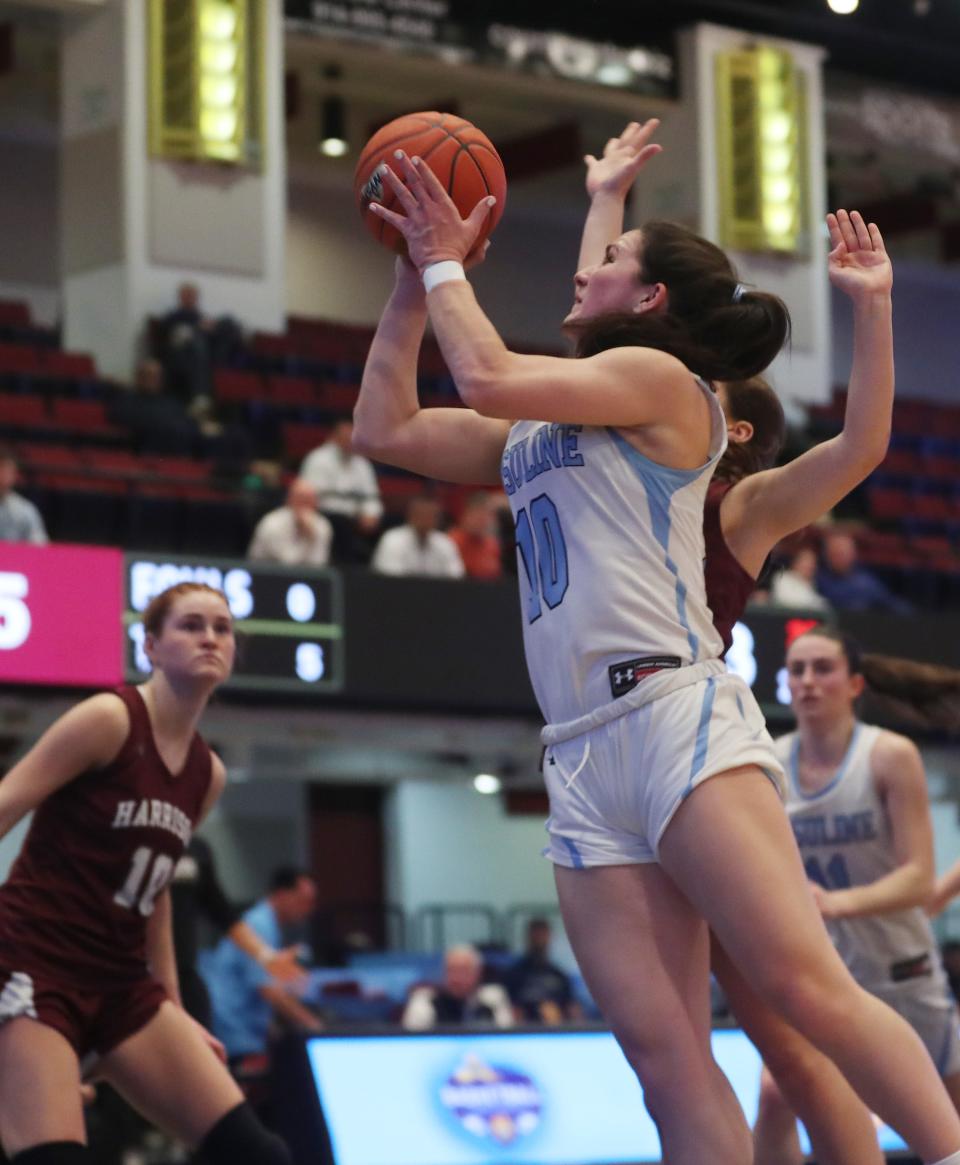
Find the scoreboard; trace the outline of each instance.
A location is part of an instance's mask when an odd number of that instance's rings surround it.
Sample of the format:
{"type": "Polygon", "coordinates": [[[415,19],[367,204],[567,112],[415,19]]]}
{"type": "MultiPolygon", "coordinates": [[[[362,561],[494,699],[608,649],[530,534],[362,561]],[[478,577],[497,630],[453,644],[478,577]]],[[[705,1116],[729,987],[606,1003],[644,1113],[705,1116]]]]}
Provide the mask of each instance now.
{"type": "Polygon", "coordinates": [[[304,691],[310,689],[339,690],[343,685],[343,608],[340,576],[335,572],[312,569],[308,572],[271,564],[237,561],[126,554],[124,566],[125,608],[125,677],[132,682],[140,681],[151,671],[144,649],[142,613],[155,595],[180,582],[201,582],[223,591],[235,620],[238,649],[234,672],[224,687],[251,690],[304,691]]]}
{"type": "Polygon", "coordinates": [[[342,579],[337,571],[299,570],[282,566],[225,560],[131,554],[107,548],[59,545],[41,547],[0,542],[0,684],[33,684],[97,688],[144,680],[150,669],[143,647],[142,613],[153,596],[180,581],[200,581],[223,591],[234,615],[238,644],[236,668],[224,688],[288,692],[338,691],[344,685],[344,649],[342,579]]]}

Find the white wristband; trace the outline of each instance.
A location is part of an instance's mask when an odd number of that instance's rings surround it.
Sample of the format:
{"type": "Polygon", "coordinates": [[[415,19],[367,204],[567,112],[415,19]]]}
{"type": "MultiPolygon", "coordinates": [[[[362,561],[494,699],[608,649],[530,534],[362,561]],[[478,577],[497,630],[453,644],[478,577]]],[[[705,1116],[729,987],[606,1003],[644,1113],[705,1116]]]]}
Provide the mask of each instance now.
{"type": "Polygon", "coordinates": [[[423,284],[426,292],[428,293],[440,284],[450,281],[466,281],[466,275],[463,265],[459,262],[450,260],[434,263],[426,267],[422,273],[423,284]]]}

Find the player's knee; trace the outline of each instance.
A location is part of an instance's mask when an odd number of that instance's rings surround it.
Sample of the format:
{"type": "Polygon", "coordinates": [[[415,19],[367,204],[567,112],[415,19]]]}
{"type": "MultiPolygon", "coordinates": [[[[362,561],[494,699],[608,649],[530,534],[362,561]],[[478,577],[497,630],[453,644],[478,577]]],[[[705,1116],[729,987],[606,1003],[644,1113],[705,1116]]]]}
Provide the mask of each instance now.
{"type": "Polygon", "coordinates": [[[831,977],[824,977],[813,969],[777,967],[767,970],[758,986],[759,992],[768,1004],[803,1034],[817,1043],[822,1035],[827,1036],[844,1022],[847,1005],[842,983],[834,983],[831,977]]]}
{"type": "Polygon", "coordinates": [[[265,1128],[248,1103],[244,1102],[226,1114],[210,1131],[200,1146],[201,1156],[210,1165],[234,1165],[242,1161],[246,1165],[292,1165],[292,1155],[282,1139],[265,1128]]]}
{"type": "Polygon", "coordinates": [[[69,1141],[59,1141],[39,1144],[15,1154],[11,1159],[11,1165],[90,1165],[93,1159],[91,1152],[83,1143],[69,1141]]]}
{"type": "Polygon", "coordinates": [[[792,1120],[788,1103],[778,1081],[766,1068],[761,1075],[761,1079],[758,1110],[759,1116],[768,1120],[792,1120]]]}

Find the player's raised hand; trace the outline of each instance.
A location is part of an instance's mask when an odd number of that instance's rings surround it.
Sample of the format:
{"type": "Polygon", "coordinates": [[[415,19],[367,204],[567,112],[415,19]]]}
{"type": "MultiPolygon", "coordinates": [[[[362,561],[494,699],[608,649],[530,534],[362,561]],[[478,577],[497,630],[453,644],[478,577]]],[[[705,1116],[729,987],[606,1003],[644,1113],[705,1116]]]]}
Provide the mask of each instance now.
{"type": "Polygon", "coordinates": [[[837,210],[836,214],[827,214],[826,219],[830,235],[831,250],[828,260],[828,270],[831,283],[855,301],[879,295],[889,295],[892,288],[892,266],[886,251],[879,228],[873,223],[867,224],[858,211],[837,210]]]}
{"type": "Polygon", "coordinates": [[[662,145],[649,141],[660,125],[659,119],[653,118],[643,123],[630,122],[619,137],[608,140],[600,158],[590,155],[585,155],[587,193],[592,198],[601,193],[625,197],[638,174],[648,161],[662,151],[662,145]]]}
{"type": "Polygon", "coordinates": [[[433,263],[448,260],[464,262],[474,249],[483,223],[497,200],[492,195],[482,198],[467,217],[463,217],[432,170],[418,157],[410,158],[401,150],[395,152],[395,163],[403,178],[385,163],[381,172],[403,211],[402,215],[374,202],[369,203],[368,210],[390,223],[404,238],[410,260],[420,272],[433,263]]]}

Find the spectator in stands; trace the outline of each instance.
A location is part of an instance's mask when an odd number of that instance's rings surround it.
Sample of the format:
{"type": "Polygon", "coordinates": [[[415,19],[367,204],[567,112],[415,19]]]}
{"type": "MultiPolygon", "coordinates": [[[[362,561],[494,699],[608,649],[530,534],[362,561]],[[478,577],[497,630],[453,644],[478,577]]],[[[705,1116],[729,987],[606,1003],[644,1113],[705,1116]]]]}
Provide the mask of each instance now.
{"type": "Polygon", "coordinates": [[[770,592],[770,601],[780,606],[805,609],[824,612],[830,610],[830,603],[817,590],[815,584],[817,569],[817,556],[813,547],[805,546],[796,551],[785,568],[774,576],[770,592]]]}
{"type": "Polygon", "coordinates": [[[493,507],[493,496],[487,492],[477,492],[468,497],[459,523],[448,532],[459,552],[468,578],[493,579],[500,578],[503,572],[501,558],[501,544],[496,532],[496,514],[493,507]]]}
{"type": "Polygon", "coordinates": [[[328,564],[333,534],[331,523],[317,511],[317,494],[313,484],[302,478],[297,478],[290,484],[284,505],[265,514],[257,523],[248,551],[248,557],[255,560],[271,561],[288,565],[304,565],[320,567],[328,564]]]}
{"type": "Polygon", "coordinates": [[[454,1024],[492,1026],[504,1028],[513,1026],[513,1013],[507,993],[501,985],[482,983],[483,961],[476,948],[469,945],[451,947],[445,954],[443,983],[436,985],[425,985],[414,988],[409,997],[401,1019],[402,1026],[409,1030],[426,1030],[439,1025],[454,1024]]]}
{"type": "Polygon", "coordinates": [[[456,545],[450,537],[439,530],[440,506],[432,499],[421,495],[411,499],[407,506],[405,524],[385,532],[378,543],[372,562],[373,569],[381,573],[392,575],[414,575],[453,578],[461,578],[464,574],[464,565],[456,545]]]}
{"type": "Polygon", "coordinates": [[[504,982],[511,1000],[521,1022],[556,1025],[568,1020],[581,1019],[582,1011],[573,997],[570,979],[562,970],[550,961],[551,927],[545,918],[533,918],[528,922],[525,954],[507,971],[504,982]]]}
{"type": "Polygon", "coordinates": [[[884,610],[902,614],[910,613],[912,609],[909,603],[895,595],[875,575],[857,564],[857,546],[852,535],[844,531],[836,530],[828,532],[824,540],[821,562],[816,578],[817,590],[835,609],[851,611],[884,610]]]}
{"type": "Polygon", "coordinates": [[[321,512],[331,521],[334,529],[334,556],[337,561],[365,562],[369,560],[372,541],[379,529],[383,511],[379,487],[373,464],[366,458],[354,452],[352,446],[353,422],[348,417],[336,422],[327,441],[308,455],[301,464],[300,475],[316,487],[321,512]]]}
{"type": "Polygon", "coordinates": [[[26,542],[38,545],[46,545],[48,538],[41,514],[33,503],[14,490],[18,477],[18,463],[13,449],[8,446],[0,446],[0,542],[26,542]]]}
{"type": "Polygon", "coordinates": [[[130,430],[137,449],[142,453],[167,454],[187,457],[193,453],[199,437],[198,425],[187,413],[181,401],[167,392],[164,369],[159,361],[149,358],[138,363],[132,391],[118,397],[112,409],[112,420],[130,430]]]}
{"type": "Polygon", "coordinates": [[[200,311],[200,291],[194,283],[184,282],[177,289],[177,306],[163,316],[160,322],[160,356],[171,392],[188,407],[198,398],[211,395],[211,348],[210,339],[215,323],[200,311]]]}
{"type": "Polygon", "coordinates": [[[159,355],[167,375],[170,390],[189,408],[211,395],[213,365],[229,363],[243,342],[242,330],[234,318],[228,315],[212,318],[201,312],[199,287],[192,283],[184,281],[177,290],[177,305],[160,320],[159,355]]]}
{"type": "MultiPolygon", "coordinates": [[[[260,963],[225,936],[201,968],[210,994],[214,1032],[224,1044],[232,1066],[238,1067],[245,1057],[264,1055],[268,1049],[271,1022],[275,1019],[295,1030],[317,1033],[322,1027],[319,1018],[287,989],[277,983],[260,963]]],[[[266,946],[278,951],[284,944],[285,930],[305,921],[316,908],[317,892],[315,883],[305,872],[294,868],[280,868],[272,874],[268,895],[244,913],[243,920],[266,946]]]]}

